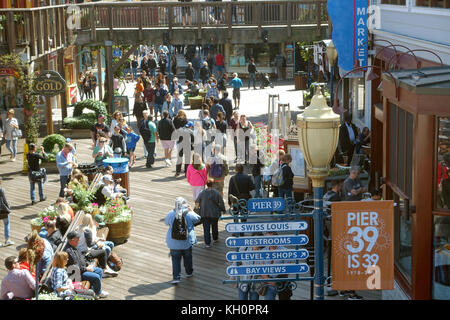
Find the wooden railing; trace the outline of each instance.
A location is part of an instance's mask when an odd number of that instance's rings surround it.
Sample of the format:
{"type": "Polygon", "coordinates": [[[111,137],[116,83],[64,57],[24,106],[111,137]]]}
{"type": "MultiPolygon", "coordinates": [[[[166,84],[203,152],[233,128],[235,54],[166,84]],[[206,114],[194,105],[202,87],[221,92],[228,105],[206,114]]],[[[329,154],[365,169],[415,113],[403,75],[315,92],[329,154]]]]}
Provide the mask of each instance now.
{"type": "Polygon", "coordinates": [[[204,28],[218,27],[230,30],[234,27],[254,27],[261,28],[267,26],[286,26],[289,34],[293,26],[306,25],[317,25],[318,28],[328,22],[326,6],[326,0],[299,0],[269,1],[260,1],[212,2],[157,2],[153,1],[133,2],[94,2],[82,4],[65,5],[27,9],[0,9],[0,45],[8,47],[9,51],[13,51],[19,46],[29,45],[31,49],[31,56],[39,56],[62,47],[70,41],[72,31],[90,31],[92,41],[96,41],[96,33],[98,29],[109,29],[111,38],[114,30],[134,29],[141,33],[145,29],[158,29],[171,31],[175,28],[182,28],[184,23],[190,29],[194,28],[200,31],[204,28]],[[72,19],[75,30],[69,30],[68,25],[68,19],[72,19]]]}

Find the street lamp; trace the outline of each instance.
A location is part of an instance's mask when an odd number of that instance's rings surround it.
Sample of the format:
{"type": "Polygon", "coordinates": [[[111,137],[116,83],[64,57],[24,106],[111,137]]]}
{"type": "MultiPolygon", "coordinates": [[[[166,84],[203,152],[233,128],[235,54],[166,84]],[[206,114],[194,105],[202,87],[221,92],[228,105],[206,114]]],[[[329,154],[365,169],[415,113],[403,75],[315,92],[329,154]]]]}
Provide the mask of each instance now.
{"type": "Polygon", "coordinates": [[[333,101],[333,90],[334,70],[334,66],[335,66],[338,54],[336,49],[332,41],[331,41],[327,47],[326,49],[326,53],[328,61],[331,67],[330,86],[330,101],[333,101]]]}
{"type": "Polygon", "coordinates": [[[328,175],[329,168],[329,164],[336,150],[339,136],[340,116],[333,112],[332,108],[327,105],[326,98],[319,87],[312,99],[310,104],[303,113],[297,116],[297,122],[299,146],[303,154],[307,164],[308,175],[312,180],[314,195],[314,238],[315,260],[315,273],[314,277],[315,287],[315,296],[317,300],[324,300],[324,283],[323,240],[323,190],[325,179],[328,175]]]}

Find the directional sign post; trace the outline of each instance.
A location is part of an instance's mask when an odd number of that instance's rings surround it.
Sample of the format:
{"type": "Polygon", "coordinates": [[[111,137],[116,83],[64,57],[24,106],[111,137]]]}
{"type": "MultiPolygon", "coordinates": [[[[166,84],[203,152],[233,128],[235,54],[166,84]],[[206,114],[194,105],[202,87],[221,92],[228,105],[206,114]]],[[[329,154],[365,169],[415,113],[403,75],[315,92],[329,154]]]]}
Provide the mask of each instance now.
{"type": "Polygon", "coordinates": [[[230,276],[260,275],[268,275],[291,274],[303,274],[309,272],[309,266],[306,264],[284,264],[278,265],[272,264],[274,265],[267,265],[245,266],[231,266],[227,268],[227,274],[230,276]]]}
{"type": "Polygon", "coordinates": [[[308,252],[305,248],[300,250],[264,250],[254,251],[232,252],[228,252],[226,256],[227,261],[232,262],[253,261],[257,261],[268,260],[266,261],[275,260],[295,260],[306,259],[310,256],[308,252]]]}
{"type": "Polygon", "coordinates": [[[309,242],[308,236],[304,235],[300,235],[292,236],[294,235],[282,236],[272,236],[250,237],[230,237],[226,239],[226,247],[241,247],[264,246],[280,246],[301,245],[305,245],[309,242]]]}
{"type": "Polygon", "coordinates": [[[282,198],[253,198],[248,200],[248,211],[251,212],[262,212],[279,211],[283,211],[285,208],[285,200],[282,198]]]}
{"type": "Polygon", "coordinates": [[[269,222],[265,222],[243,223],[230,223],[226,225],[226,231],[230,233],[258,232],[264,232],[295,231],[303,231],[308,229],[308,223],[305,221],[273,221],[269,222]]]}

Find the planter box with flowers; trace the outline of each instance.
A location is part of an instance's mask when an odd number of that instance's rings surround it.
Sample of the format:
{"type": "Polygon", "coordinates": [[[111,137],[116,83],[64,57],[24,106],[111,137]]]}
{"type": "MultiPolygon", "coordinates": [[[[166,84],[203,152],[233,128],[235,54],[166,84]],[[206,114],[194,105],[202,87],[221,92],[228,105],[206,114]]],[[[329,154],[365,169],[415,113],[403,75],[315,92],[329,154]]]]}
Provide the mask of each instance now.
{"type": "Polygon", "coordinates": [[[89,213],[89,210],[94,217],[96,213],[102,214],[106,225],[109,229],[108,238],[107,240],[112,241],[116,244],[120,244],[125,242],[129,237],[131,233],[131,225],[132,221],[133,211],[132,207],[126,204],[123,199],[116,199],[112,200],[108,200],[103,206],[98,207],[99,204],[93,203],[87,209],[89,213]]]}
{"type": "Polygon", "coordinates": [[[49,220],[54,220],[57,218],[58,214],[56,208],[52,205],[50,205],[50,206],[44,209],[39,213],[37,217],[31,220],[31,227],[32,231],[35,230],[39,232],[44,225],[45,222],[49,220]]]}

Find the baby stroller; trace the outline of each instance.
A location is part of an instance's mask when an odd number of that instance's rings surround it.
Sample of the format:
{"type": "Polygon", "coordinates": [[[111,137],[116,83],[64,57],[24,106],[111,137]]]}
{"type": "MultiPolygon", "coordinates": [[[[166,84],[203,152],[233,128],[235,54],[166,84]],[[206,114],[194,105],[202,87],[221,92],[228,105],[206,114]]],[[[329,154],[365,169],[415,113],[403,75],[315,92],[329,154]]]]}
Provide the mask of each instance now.
{"type": "Polygon", "coordinates": [[[271,86],[269,87],[274,88],[274,86],[270,79],[269,75],[266,73],[260,73],[261,83],[260,88],[263,89],[266,87],[271,86]]]}

